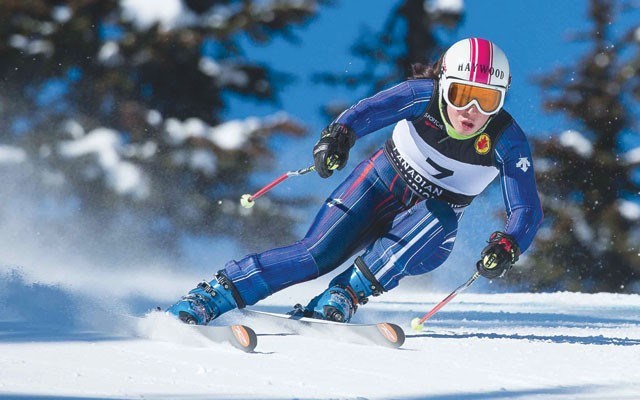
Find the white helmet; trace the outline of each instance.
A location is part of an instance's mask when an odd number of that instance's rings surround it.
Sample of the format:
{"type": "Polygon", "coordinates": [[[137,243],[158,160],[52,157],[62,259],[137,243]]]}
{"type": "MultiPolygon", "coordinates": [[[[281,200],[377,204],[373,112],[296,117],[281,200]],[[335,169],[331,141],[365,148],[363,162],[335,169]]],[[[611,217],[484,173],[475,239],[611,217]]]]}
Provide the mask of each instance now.
{"type": "Polygon", "coordinates": [[[497,113],[504,104],[504,98],[510,83],[510,70],[507,58],[503,51],[489,40],[478,38],[468,38],[457,42],[444,53],[440,82],[440,96],[452,107],[459,110],[465,109],[474,103],[483,114],[490,115],[497,113]]]}

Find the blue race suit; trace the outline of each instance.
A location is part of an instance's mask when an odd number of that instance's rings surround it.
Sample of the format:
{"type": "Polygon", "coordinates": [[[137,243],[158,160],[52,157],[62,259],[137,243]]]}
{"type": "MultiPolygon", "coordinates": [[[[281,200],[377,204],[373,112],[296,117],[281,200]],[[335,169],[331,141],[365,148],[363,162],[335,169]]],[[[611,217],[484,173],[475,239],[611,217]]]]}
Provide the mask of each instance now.
{"type": "Polygon", "coordinates": [[[229,261],[221,272],[232,282],[246,305],[250,305],[288,286],[315,278],[333,270],[357,253],[385,290],[393,289],[403,277],[429,272],[442,264],[453,249],[459,221],[467,205],[499,175],[507,216],[504,232],[512,236],[523,253],[530,246],[543,217],[535,182],[530,149],[523,131],[504,109],[499,112],[472,138],[461,140],[448,136],[438,99],[436,82],[430,78],[406,81],[359,102],[341,114],[334,122],[347,125],[360,137],[396,123],[393,134],[384,146],[358,165],[325,201],[304,238],[289,246],[249,255],[238,261],[229,261]]]}

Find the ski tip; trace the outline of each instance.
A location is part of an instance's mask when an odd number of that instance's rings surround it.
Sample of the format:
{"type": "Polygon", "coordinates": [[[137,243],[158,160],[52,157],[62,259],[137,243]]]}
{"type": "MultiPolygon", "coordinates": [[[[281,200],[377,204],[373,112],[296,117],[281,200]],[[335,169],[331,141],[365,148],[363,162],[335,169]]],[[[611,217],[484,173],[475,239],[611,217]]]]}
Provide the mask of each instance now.
{"type": "Polygon", "coordinates": [[[395,324],[391,323],[376,323],[378,329],[385,340],[384,345],[388,347],[395,348],[399,348],[404,344],[405,340],[405,334],[401,327],[395,324]]]}
{"type": "Polygon", "coordinates": [[[257,336],[254,330],[247,326],[241,325],[232,325],[231,330],[233,334],[233,339],[231,342],[233,346],[244,351],[248,353],[253,351],[257,345],[257,336]]]}

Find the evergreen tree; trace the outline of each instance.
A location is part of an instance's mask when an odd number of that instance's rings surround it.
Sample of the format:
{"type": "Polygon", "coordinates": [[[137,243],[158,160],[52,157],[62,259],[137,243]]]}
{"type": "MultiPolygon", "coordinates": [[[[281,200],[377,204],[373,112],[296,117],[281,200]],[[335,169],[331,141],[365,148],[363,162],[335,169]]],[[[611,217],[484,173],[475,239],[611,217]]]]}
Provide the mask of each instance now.
{"type": "MultiPolygon", "coordinates": [[[[514,268],[523,281],[534,289],[628,292],[640,291],[640,225],[640,181],[637,174],[640,161],[637,155],[640,148],[633,149],[628,145],[639,146],[635,110],[640,99],[640,74],[639,27],[635,26],[619,37],[614,35],[616,13],[624,6],[611,0],[591,0],[589,16],[593,22],[591,30],[580,35],[577,39],[588,43],[590,48],[587,54],[573,64],[556,70],[539,79],[547,98],[543,104],[549,112],[562,113],[575,122],[575,130],[554,133],[534,140],[537,177],[545,214],[545,222],[536,240],[535,250],[528,261],[529,268],[514,268]]],[[[625,8],[624,13],[634,11],[625,8]]]]}
{"type": "Polygon", "coordinates": [[[303,25],[312,19],[324,1],[177,0],[161,3],[175,7],[172,14],[159,13],[155,1],[83,0],[55,1],[29,0],[0,2],[0,144],[22,153],[24,159],[20,172],[42,199],[55,197],[57,204],[72,204],[74,214],[91,216],[86,219],[103,237],[102,247],[107,247],[110,232],[126,230],[144,224],[163,245],[170,246],[179,232],[220,233],[237,236],[254,245],[272,243],[274,237],[288,241],[293,220],[276,197],[248,211],[238,207],[239,194],[256,190],[249,181],[250,173],[269,167],[272,157],[267,140],[276,133],[301,136],[306,130],[286,115],[227,121],[222,117],[229,94],[276,102],[278,87],[291,79],[245,57],[240,43],[243,38],[266,45],[276,35],[293,38],[292,27],[303,25]],[[134,7],[148,7],[149,14],[139,15],[134,7]],[[238,236],[251,231],[260,234],[238,236]]]}

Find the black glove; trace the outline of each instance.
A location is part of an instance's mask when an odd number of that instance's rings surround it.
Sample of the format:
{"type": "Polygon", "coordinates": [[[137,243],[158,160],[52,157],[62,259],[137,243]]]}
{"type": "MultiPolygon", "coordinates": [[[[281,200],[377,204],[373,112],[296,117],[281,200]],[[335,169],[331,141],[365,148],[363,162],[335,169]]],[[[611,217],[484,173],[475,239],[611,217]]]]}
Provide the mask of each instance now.
{"type": "Polygon", "coordinates": [[[498,231],[491,234],[488,244],[481,252],[481,259],[477,262],[476,266],[479,273],[486,278],[491,279],[504,277],[511,267],[519,258],[520,252],[519,247],[515,241],[510,235],[498,231]]]}
{"type": "Polygon", "coordinates": [[[352,129],[342,124],[331,124],[321,132],[321,138],[314,147],[313,153],[315,169],[322,178],[327,178],[332,175],[334,169],[340,170],[347,164],[350,148],[355,144],[356,136],[352,129]]]}

